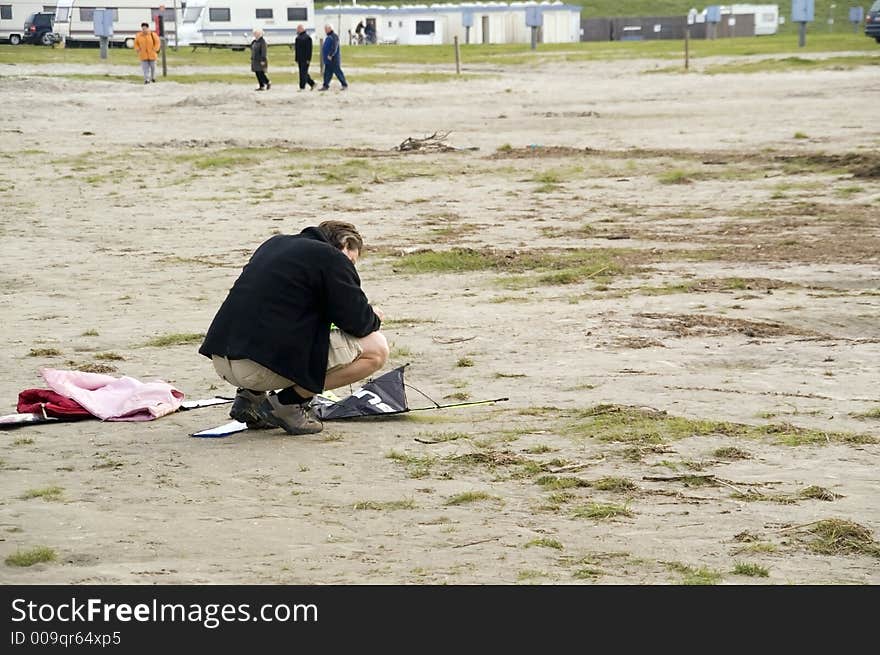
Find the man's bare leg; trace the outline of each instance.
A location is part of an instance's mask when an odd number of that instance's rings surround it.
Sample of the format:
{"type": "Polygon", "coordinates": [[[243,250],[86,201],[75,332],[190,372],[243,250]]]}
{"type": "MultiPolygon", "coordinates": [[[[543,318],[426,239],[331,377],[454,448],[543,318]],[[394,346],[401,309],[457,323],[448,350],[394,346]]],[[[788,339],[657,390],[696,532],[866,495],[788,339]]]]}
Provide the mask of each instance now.
{"type": "Polygon", "coordinates": [[[387,361],[389,354],[389,348],[386,338],[382,333],[377,331],[359,340],[363,351],[360,356],[351,363],[328,372],[325,381],[325,389],[329,390],[339,388],[363,380],[382,368],[387,361]]]}

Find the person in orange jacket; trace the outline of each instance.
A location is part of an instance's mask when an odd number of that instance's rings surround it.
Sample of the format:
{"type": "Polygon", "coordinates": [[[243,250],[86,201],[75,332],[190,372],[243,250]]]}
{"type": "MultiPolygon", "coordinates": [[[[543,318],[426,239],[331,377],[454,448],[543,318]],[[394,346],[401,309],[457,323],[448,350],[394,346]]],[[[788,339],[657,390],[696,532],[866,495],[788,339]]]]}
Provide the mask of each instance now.
{"type": "Polygon", "coordinates": [[[159,37],[150,28],[149,24],[145,22],[141,24],[141,30],[134,39],[134,48],[139,57],[144,78],[144,84],[148,84],[156,81],[155,77],[156,63],[161,44],[159,37]]]}

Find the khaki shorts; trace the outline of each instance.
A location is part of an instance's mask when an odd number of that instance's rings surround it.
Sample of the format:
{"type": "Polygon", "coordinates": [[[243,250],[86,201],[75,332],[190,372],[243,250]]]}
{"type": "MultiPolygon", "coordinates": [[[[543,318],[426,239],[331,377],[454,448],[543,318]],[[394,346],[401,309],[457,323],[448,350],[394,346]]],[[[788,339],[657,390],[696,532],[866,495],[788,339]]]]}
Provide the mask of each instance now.
{"type": "MultiPolygon", "coordinates": [[[[216,371],[221,378],[238,388],[243,388],[255,391],[266,391],[277,390],[293,386],[294,382],[249,359],[233,360],[217,355],[212,355],[212,361],[216,371]]],[[[330,346],[328,356],[327,370],[329,371],[349,364],[359,357],[363,351],[360,340],[338,329],[330,331],[330,346]]]]}

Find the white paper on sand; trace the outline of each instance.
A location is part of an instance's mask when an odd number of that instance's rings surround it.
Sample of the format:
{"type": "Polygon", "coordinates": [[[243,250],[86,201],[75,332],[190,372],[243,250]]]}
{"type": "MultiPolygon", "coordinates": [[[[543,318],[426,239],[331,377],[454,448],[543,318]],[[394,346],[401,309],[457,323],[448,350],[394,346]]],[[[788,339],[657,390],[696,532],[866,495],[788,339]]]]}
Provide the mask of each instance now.
{"type": "Polygon", "coordinates": [[[231,421],[231,422],[209,429],[190,434],[194,437],[223,437],[240,432],[244,431],[248,429],[246,423],[237,421],[231,421]]]}

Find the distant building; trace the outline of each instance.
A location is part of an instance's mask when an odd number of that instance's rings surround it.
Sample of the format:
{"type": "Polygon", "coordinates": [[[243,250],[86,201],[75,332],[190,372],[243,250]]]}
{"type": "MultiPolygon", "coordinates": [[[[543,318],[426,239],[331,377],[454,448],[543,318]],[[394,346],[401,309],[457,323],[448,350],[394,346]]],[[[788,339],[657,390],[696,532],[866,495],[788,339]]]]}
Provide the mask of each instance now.
{"type": "Polygon", "coordinates": [[[648,40],[661,39],[684,39],[687,30],[693,39],[714,38],[745,37],[774,34],[778,32],[779,18],[779,5],[734,4],[726,6],[719,5],[720,11],[717,22],[708,22],[706,8],[699,12],[692,8],[687,15],[669,16],[595,17],[589,15],[582,20],[581,28],[582,41],[648,40]]]}
{"type": "Polygon", "coordinates": [[[315,21],[318,28],[329,23],[343,39],[353,43],[357,38],[356,29],[359,22],[374,29],[376,43],[392,43],[413,45],[451,44],[457,35],[460,43],[480,44],[531,43],[531,28],[526,25],[526,8],[539,7],[544,25],[538,28],[538,43],[571,43],[580,41],[580,16],[582,7],[557,2],[491,2],[487,3],[384,6],[339,5],[315,8],[315,21]]]}

